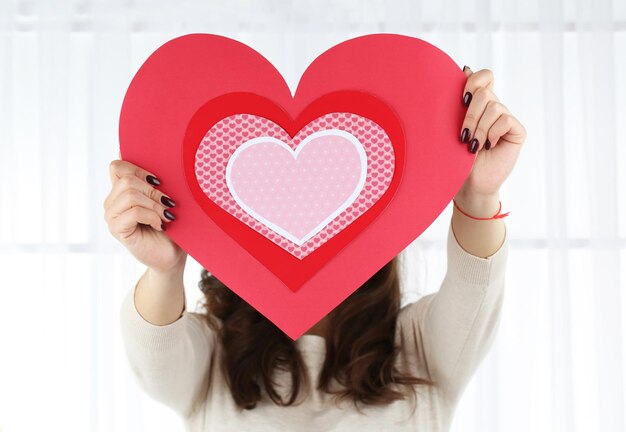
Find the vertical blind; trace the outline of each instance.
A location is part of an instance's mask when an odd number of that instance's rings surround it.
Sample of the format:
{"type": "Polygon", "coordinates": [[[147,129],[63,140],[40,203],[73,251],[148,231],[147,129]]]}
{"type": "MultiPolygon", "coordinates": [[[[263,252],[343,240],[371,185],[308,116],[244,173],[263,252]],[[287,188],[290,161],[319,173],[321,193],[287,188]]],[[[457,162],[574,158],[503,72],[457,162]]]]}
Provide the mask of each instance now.
{"type": "MultiPolygon", "coordinates": [[[[250,44],[277,66],[293,90],[306,66],[323,51],[345,39],[368,33],[391,32],[420,37],[443,49],[460,65],[494,70],[496,94],[525,125],[529,134],[516,168],[501,193],[511,247],[504,308],[496,343],[462,396],[453,425],[453,431],[625,431],[625,398],[626,294],[626,148],[623,129],[626,115],[626,0],[538,0],[506,2],[487,0],[376,0],[229,1],[103,0],[5,0],[0,3],[0,327],[0,431],[64,430],[101,431],[182,431],[180,422],[170,411],[142,394],[131,378],[119,335],[118,314],[121,299],[145,270],[107,231],[102,204],[110,188],[107,165],[118,156],[117,126],[122,98],[133,74],[152,51],[171,38],[191,32],[218,33],[250,44]]],[[[445,237],[451,214],[451,206],[406,250],[405,303],[438,289],[446,270],[445,237]]],[[[199,299],[200,266],[190,258],[184,277],[190,306],[199,299]]]]}

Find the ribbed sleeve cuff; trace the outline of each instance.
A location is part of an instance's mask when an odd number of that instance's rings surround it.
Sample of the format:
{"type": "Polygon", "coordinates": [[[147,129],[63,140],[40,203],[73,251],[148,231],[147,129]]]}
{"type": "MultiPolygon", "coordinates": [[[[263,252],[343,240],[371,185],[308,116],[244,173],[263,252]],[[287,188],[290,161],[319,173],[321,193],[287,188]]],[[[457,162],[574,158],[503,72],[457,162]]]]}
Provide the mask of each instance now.
{"type": "Polygon", "coordinates": [[[503,242],[499,249],[493,254],[486,258],[476,256],[471,254],[461,247],[454,234],[451,222],[449,226],[447,245],[448,263],[448,271],[454,278],[468,283],[480,285],[487,285],[491,282],[504,276],[509,248],[508,238],[505,225],[505,237],[503,242]]]}
{"type": "Polygon", "coordinates": [[[120,317],[120,325],[123,337],[126,341],[131,343],[135,346],[140,346],[147,350],[157,353],[171,350],[176,348],[183,340],[189,318],[186,309],[178,320],[170,324],[162,326],[155,325],[145,320],[139,313],[136,308],[134,300],[134,288],[126,294],[121,306],[120,317]]]}

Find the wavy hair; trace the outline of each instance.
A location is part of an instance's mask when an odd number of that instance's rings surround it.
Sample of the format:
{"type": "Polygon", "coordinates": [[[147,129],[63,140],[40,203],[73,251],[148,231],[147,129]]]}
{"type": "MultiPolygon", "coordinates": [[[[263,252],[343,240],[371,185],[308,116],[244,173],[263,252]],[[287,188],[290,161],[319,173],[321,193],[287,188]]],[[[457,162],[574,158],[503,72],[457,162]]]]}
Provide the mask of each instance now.
{"type": "MultiPolygon", "coordinates": [[[[401,304],[399,265],[400,256],[396,256],[347,298],[329,314],[330,333],[326,339],[326,355],[316,388],[343,399],[351,399],[358,409],[358,404],[385,405],[397,400],[406,398],[408,391],[421,384],[432,385],[430,380],[402,374],[395,368],[394,363],[400,349],[394,341],[396,323],[401,304]],[[339,389],[330,389],[333,377],[340,385],[339,389]],[[404,386],[402,391],[392,388],[392,384],[404,386]]],[[[283,406],[294,404],[302,387],[309,384],[303,360],[293,340],[204,268],[198,285],[204,294],[203,305],[207,322],[217,332],[223,348],[222,370],[237,406],[244,409],[253,409],[262,397],[261,382],[267,394],[274,403],[283,406]],[[288,372],[291,378],[292,385],[289,398],[285,401],[277,390],[272,375],[275,368],[288,372]]]]}

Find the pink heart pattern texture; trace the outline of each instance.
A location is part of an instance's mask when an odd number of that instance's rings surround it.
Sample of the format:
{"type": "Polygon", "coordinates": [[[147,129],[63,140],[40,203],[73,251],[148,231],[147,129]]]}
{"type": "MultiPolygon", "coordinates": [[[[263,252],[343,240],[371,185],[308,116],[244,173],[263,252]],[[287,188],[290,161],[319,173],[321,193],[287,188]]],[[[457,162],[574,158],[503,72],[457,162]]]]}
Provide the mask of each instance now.
{"type": "Polygon", "coordinates": [[[326,242],[370,208],[387,190],[393,177],[395,161],[392,143],[383,129],[372,120],[350,113],[329,113],[307,124],[293,139],[280,126],[265,118],[249,114],[237,114],[222,119],[206,133],[196,152],[195,173],[199,184],[205,195],[223,209],[301,260],[326,242]]]}

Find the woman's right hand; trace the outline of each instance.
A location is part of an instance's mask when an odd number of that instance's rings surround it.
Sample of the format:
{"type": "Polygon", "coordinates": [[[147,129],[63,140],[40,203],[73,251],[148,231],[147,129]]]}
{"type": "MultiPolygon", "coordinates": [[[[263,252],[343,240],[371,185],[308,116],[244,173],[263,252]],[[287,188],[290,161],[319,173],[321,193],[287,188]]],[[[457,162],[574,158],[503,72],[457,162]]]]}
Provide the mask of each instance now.
{"type": "Polygon", "coordinates": [[[110,176],[112,188],[104,203],[105,212],[104,217],[108,225],[110,233],[129,250],[133,256],[145,265],[157,272],[168,272],[184,268],[187,254],[167,236],[163,233],[165,224],[172,221],[165,214],[174,217],[172,212],[169,208],[175,205],[172,199],[165,195],[148,182],[148,176],[156,177],[151,173],[127,161],[121,160],[113,160],[110,165],[110,176]]]}

